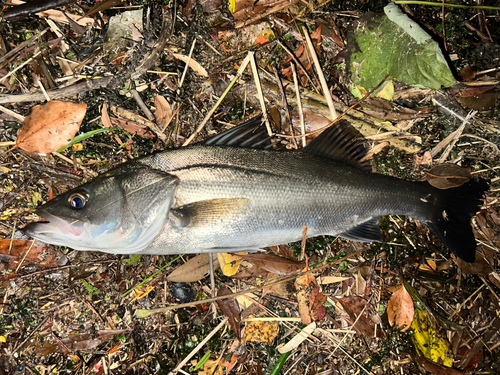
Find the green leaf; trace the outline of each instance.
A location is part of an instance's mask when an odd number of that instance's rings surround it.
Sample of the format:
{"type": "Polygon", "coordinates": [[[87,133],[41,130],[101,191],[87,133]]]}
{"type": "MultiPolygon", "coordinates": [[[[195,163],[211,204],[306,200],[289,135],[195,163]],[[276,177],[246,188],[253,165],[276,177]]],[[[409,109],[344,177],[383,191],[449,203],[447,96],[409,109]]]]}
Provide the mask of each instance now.
{"type": "Polygon", "coordinates": [[[360,19],[354,31],[350,33],[348,43],[349,47],[348,54],[349,67],[352,81],[368,91],[376,87],[388,73],[391,80],[395,79],[410,85],[438,89],[442,86],[448,87],[457,83],[437,42],[414,21],[401,11],[398,6],[390,2],[384,9],[385,14],[381,15],[370,13],[360,19]]]}
{"type": "Polygon", "coordinates": [[[122,262],[125,265],[133,265],[139,262],[141,258],[141,254],[132,254],[134,255],[130,255],[128,259],[123,259],[122,262]]]}

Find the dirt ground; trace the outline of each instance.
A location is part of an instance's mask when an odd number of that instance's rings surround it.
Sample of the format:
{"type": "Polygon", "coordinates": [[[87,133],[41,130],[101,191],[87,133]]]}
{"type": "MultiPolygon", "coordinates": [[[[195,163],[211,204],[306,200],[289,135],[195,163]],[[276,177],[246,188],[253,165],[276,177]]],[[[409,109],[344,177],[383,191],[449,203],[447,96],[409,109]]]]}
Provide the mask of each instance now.
{"type": "MultiPolygon", "coordinates": [[[[499,214],[500,168],[500,1],[473,2],[482,7],[446,7],[400,2],[400,8],[437,40],[457,81],[453,86],[436,90],[412,86],[396,80],[390,98],[354,98],[349,69],[349,39],[355,22],[369,12],[381,13],[386,3],[371,1],[333,2],[279,1],[106,1],[98,3],[82,0],[44,5],[36,1],[27,6],[3,4],[0,39],[0,374],[150,374],[189,373],[212,374],[500,374],[500,218],[499,214]],[[294,78],[299,89],[308,134],[329,125],[331,113],[320,82],[323,77],[333,106],[350,123],[375,130],[366,136],[376,172],[411,181],[433,178],[455,187],[474,177],[490,182],[482,207],[471,221],[477,245],[476,263],[469,264],[456,257],[417,220],[393,215],[382,220],[382,242],[364,243],[323,236],[273,247],[247,257],[179,255],[133,256],[80,251],[33,241],[19,229],[38,218],[34,208],[120,164],[152,153],[201,142],[267,110],[273,133],[301,135],[300,118],[294,78]],[[57,120],[47,120],[31,139],[23,139],[18,130],[35,117],[33,108],[47,99],[84,104],[75,132],[75,141],[54,146],[57,120]],[[469,168],[468,172],[447,169],[437,179],[435,166],[445,163],[469,168]],[[315,69],[309,47],[316,51],[321,71],[315,69]],[[307,26],[312,41],[305,39],[302,26],[307,26]],[[244,64],[246,58],[255,61],[255,70],[244,64]],[[40,154],[40,147],[56,147],[40,154]]],[[[284,137],[287,148],[302,147],[302,138],[284,137]]]]}

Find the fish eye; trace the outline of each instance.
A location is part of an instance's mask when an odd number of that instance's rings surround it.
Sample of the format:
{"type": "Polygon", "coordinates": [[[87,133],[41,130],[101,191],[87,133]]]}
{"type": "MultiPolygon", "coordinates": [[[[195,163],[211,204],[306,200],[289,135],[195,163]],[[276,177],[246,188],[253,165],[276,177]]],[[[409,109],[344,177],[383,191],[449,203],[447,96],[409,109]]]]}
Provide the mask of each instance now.
{"type": "Polygon", "coordinates": [[[71,194],[68,199],[68,202],[72,208],[80,209],[83,208],[86,204],[88,200],[88,196],[87,195],[80,192],[76,192],[71,194]]]}

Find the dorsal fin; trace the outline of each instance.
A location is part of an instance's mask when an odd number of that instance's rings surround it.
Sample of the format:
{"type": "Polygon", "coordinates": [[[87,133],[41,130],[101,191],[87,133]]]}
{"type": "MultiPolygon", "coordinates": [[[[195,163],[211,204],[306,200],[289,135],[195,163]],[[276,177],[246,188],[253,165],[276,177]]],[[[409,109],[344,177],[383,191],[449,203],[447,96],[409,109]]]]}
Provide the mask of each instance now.
{"type": "Polygon", "coordinates": [[[365,144],[363,136],[355,129],[351,126],[347,120],[341,120],[330,127],[326,129],[316,138],[309,143],[303,150],[306,152],[339,160],[368,172],[372,172],[371,160],[366,158],[368,150],[365,144]]]}
{"type": "Polygon", "coordinates": [[[226,146],[261,149],[276,149],[277,144],[273,142],[273,138],[269,136],[267,130],[262,121],[262,115],[259,115],[234,127],[207,140],[199,144],[205,145],[226,146]]]}

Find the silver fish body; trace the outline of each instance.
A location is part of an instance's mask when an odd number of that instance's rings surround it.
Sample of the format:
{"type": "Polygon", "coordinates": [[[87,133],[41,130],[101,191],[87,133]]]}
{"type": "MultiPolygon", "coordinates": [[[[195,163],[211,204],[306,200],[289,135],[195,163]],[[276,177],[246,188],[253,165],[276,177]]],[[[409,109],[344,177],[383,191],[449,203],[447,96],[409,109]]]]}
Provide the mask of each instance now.
{"type": "Polygon", "coordinates": [[[145,251],[153,254],[164,253],[166,248],[173,253],[256,248],[301,240],[304,226],[308,226],[308,236],[327,235],[339,235],[363,223],[387,214],[399,214],[425,220],[432,204],[431,190],[428,186],[364,172],[337,161],[302,152],[281,152],[240,148],[208,147],[200,146],[155,155],[139,161],[146,166],[162,170],[178,178],[180,182],[175,193],[175,202],[171,210],[171,217],[165,229],[145,251]],[[178,223],[188,210],[187,216],[195,218],[196,223],[178,223]]]}
{"type": "Polygon", "coordinates": [[[488,184],[482,180],[472,180],[461,187],[444,191],[436,189],[425,182],[410,182],[368,172],[349,164],[362,165],[364,153],[350,146],[354,138],[338,128],[331,131],[341,138],[338,148],[348,153],[348,160],[338,160],[338,152],[332,151],[327,134],[301,151],[280,151],[219,145],[201,145],[161,152],[120,166],[40,207],[37,212],[49,222],[26,225],[26,233],[45,242],[68,246],[78,250],[92,250],[123,254],[172,254],[248,250],[300,240],[306,225],[308,237],[322,235],[337,235],[350,239],[368,241],[381,240],[377,222],[381,216],[390,214],[407,215],[423,222],[456,254],[467,261],[473,261],[475,256],[475,242],[470,225],[470,218],[477,210],[488,184]]]}

